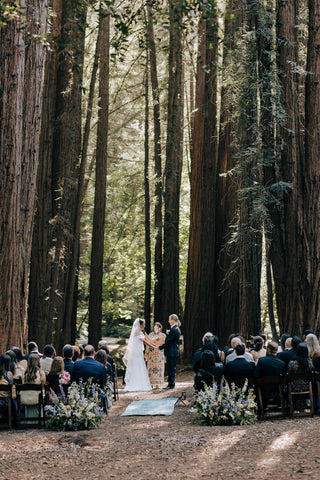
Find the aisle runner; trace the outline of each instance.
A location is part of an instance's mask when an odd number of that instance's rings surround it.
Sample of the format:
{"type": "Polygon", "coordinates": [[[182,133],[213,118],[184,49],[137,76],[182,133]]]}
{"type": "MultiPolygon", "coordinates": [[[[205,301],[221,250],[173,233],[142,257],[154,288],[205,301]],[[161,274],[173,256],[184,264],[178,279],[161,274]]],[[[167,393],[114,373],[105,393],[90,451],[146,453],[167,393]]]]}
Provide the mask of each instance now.
{"type": "Polygon", "coordinates": [[[178,400],[177,398],[166,398],[162,399],[151,399],[139,401],[134,401],[127,407],[125,411],[121,416],[133,416],[156,415],[170,415],[173,413],[174,407],[178,400]]]}

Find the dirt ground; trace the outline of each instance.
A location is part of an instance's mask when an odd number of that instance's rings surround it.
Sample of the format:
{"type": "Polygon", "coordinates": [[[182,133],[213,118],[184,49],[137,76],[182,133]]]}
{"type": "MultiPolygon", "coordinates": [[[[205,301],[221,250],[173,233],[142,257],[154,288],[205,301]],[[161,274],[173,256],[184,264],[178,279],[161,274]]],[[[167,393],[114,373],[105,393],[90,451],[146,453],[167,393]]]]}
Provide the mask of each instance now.
{"type": "Polygon", "coordinates": [[[109,415],[98,429],[84,432],[54,432],[34,429],[0,432],[0,480],[58,480],[101,479],[130,480],[172,479],[176,480],[203,479],[224,480],[234,478],[249,480],[257,480],[273,478],[279,480],[320,479],[320,417],[259,422],[255,425],[243,427],[206,427],[199,424],[190,411],[192,399],[192,373],[178,374],[177,389],[169,391],[160,390],[146,393],[122,393],[109,415]],[[176,407],[172,416],[164,417],[120,417],[130,401],[148,398],[178,397],[181,391],[187,391],[186,405],[176,407]]]}

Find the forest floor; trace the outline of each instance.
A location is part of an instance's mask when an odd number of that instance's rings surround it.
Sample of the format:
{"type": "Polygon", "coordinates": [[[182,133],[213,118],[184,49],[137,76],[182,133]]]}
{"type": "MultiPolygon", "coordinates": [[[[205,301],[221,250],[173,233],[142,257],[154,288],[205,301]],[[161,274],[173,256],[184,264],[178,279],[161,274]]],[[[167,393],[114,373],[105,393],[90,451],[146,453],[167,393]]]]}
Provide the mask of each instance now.
{"type": "Polygon", "coordinates": [[[55,432],[38,429],[0,432],[0,480],[61,480],[100,479],[131,480],[172,479],[176,480],[205,479],[224,480],[234,478],[249,480],[259,480],[273,478],[279,480],[320,479],[320,467],[319,443],[320,437],[320,417],[259,422],[254,425],[242,427],[206,427],[199,424],[190,411],[192,400],[192,372],[178,374],[176,390],[160,390],[144,393],[121,393],[119,401],[115,402],[112,410],[97,430],[78,432],[55,432]],[[187,392],[186,405],[176,407],[172,416],[140,417],[120,417],[131,400],[150,398],[178,397],[182,390],[187,392]]]}

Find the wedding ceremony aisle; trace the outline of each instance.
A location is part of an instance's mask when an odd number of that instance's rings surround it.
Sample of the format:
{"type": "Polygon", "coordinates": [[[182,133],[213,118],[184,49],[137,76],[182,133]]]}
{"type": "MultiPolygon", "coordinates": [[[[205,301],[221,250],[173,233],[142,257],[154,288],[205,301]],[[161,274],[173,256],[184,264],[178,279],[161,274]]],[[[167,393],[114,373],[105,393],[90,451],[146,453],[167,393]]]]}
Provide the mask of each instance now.
{"type": "Polygon", "coordinates": [[[318,443],[320,427],[320,417],[258,422],[254,425],[242,427],[208,427],[200,425],[191,412],[193,373],[178,373],[176,390],[138,393],[123,393],[99,428],[95,430],[79,432],[56,432],[41,430],[0,431],[0,480],[56,480],[60,479],[77,480],[81,478],[127,480],[173,479],[178,480],[205,479],[224,480],[237,477],[252,480],[275,478],[279,480],[319,479],[320,460],[318,443]],[[120,417],[127,406],[135,400],[179,397],[183,390],[188,394],[184,405],[176,406],[171,416],[120,417]]]}

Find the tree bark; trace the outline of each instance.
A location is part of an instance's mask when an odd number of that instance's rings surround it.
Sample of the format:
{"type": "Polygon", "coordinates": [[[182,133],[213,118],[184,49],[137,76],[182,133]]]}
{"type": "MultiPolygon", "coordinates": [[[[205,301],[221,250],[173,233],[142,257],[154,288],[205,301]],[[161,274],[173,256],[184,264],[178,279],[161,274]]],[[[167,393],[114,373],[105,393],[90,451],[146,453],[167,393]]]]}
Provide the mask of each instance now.
{"type": "Polygon", "coordinates": [[[1,274],[0,311],[0,350],[4,351],[15,344],[23,348],[27,341],[27,303],[28,281],[36,186],[36,178],[39,160],[39,136],[45,54],[44,44],[36,41],[34,37],[42,38],[46,30],[47,2],[34,0],[27,4],[19,2],[28,27],[24,28],[22,17],[8,21],[8,24],[0,29],[0,144],[0,270],[1,274]]]}
{"type": "Polygon", "coordinates": [[[305,158],[302,175],[303,222],[302,229],[302,261],[300,265],[302,270],[303,306],[302,327],[311,329],[319,332],[320,322],[319,283],[320,275],[320,171],[319,163],[320,141],[320,53],[319,49],[320,41],[320,0],[309,0],[309,30],[307,60],[307,69],[305,97],[305,158]]]}
{"type": "Polygon", "coordinates": [[[162,322],[162,271],[163,267],[162,262],[163,233],[162,206],[162,196],[163,192],[162,179],[161,141],[160,95],[159,94],[159,87],[157,71],[157,61],[153,27],[152,9],[149,3],[147,6],[147,31],[150,61],[150,72],[152,89],[153,105],[154,146],[154,154],[155,190],[154,194],[155,198],[154,216],[155,236],[154,259],[154,273],[155,277],[154,290],[154,322],[162,322]]]}
{"type": "Polygon", "coordinates": [[[30,274],[35,278],[30,278],[30,300],[29,321],[33,338],[40,338],[39,344],[53,342],[58,352],[62,350],[63,345],[71,341],[71,321],[66,322],[65,314],[67,304],[74,301],[74,291],[68,293],[68,286],[73,243],[75,205],[77,196],[77,184],[78,166],[81,144],[81,99],[86,8],[82,3],[69,0],[63,1],[57,0],[53,5],[55,15],[53,25],[56,53],[51,56],[51,65],[48,69],[47,83],[52,80],[52,85],[47,84],[48,110],[43,110],[44,119],[41,138],[44,143],[43,150],[43,160],[46,164],[38,179],[39,197],[39,211],[36,219],[38,238],[34,240],[32,260],[36,263],[30,274]],[[37,259],[40,251],[41,264],[37,259]]]}
{"type": "Polygon", "coordinates": [[[146,62],[145,85],[145,154],[144,173],[145,217],[145,269],[146,267],[145,276],[145,285],[144,308],[144,316],[147,331],[150,332],[151,324],[151,320],[150,316],[151,312],[151,251],[150,216],[150,196],[149,173],[149,62],[148,49],[146,50],[147,56],[146,62]]]}
{"type": "Polygon", "coordinates": [[[216,285],[215,289],[216,301],[216,331],[221,343],[226,341],[231,332],[237,332],[239,328],[239,271],[237,267],[233,267],[239,254],[238,247],[231,242],[231,225],[235,218],[237,203],[237,184],[234,179],[229,173],[235,166],[235,149],[232,145],[234,144],[236,127],[232,114],[231,96],[233,87],[231,79],[228,74],[228,70],[232,64],[232,57],[236,44],[236,38],[239,32],[242,17],[239,13],[235,0],[230,0],[227,6],[225,14],[224,42],[221,98],[218,161],[218,168],[216,212],[216,256],[215,277],[216,285]]]}
{"type": "Polygon", "coordinates": [[[215,4],[211,4],[211,9],[207,8],[199,26],[199,49],[197,75],[196,106],[196,112],[193,125],[193,138],[191,176],[191,205],[188,267],[184,322],[186,334],[185,339],[185,359],[190,360],[195,347],[199,344],[204,331],[209,330],[215,330],[215,296],[214,292],[215,284],[214,280],[215,268],[215,237],[217,170],[217,70],[218,48],[216,8],[215,4]]]}
{"type": "Polygon", "coordinates": [[[101,18],[101,27],[100,55],[99,90],[99,111],[97,137],[96,158],[95,191],[92,243],[89,290],[90,288],[89,309],[88,343],[96,346],[101,337],[102,313],[102,296],[103,274],[104,246],[105,220],[107,163],[108,147],[109,100],[109,74],[110,42],[110,16],[108,15],[101,18]]]}
{"type": "Polygon", "coordinates": [[[168,325],[168,315],[179,312],[179,209],[183,146],[183,58],[181,23],[182,19],[182,0],[170,1],[170,29],[169,52],[168,110],[166,154],[164,204],[165,202],[164,223],[164,258],[163,262],[162,317],[164,325],[168,325]]]}

